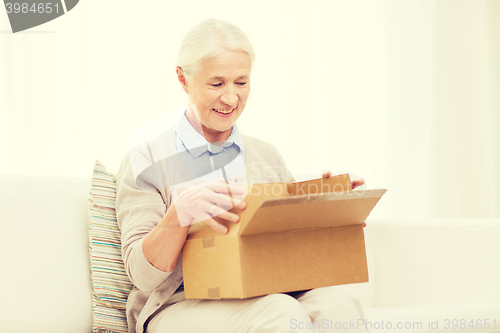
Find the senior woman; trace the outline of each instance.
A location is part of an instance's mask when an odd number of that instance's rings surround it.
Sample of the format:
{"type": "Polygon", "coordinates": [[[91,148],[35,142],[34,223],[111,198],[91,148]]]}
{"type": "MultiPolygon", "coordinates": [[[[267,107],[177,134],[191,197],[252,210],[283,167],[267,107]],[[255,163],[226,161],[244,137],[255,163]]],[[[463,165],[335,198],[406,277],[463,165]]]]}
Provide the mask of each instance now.
{"type": "MultiPolygon", "coordinates": [[[[230,190],[236,197],[244,192],[238,183],[288,182],[293,180],[279,152],[271,145],[240,133],[236,122],[246,106],[250,91],[250,74],[255,55],[249,40],[240,29],[224,21],[209,19],[198,24],[184,38],[179,52],[177,77],[189,100],[189,105],[172,126],[150,140],[141,156],[151,156],[147,160],[158,167],[142,168],[149,171],[137,172],[137,158],[130,153],[124,158],[117,176],[116,213],[122,236],[122,253],[127,273],[134,286],[129,295],[126,310],[130,333],[203,332],[331,332],[339,322],[343,332],[366,332],[362,310],[358,301],[335,287],[319,288],[307,291],[285,294],[274,294],[242,300],[186,300],[184,296],[181,257],[181,251],[192,223],[203,221],[219,232],[226,233],[228,228],[211,217],[216,216],[231,223],[238,223],[239,216],[227,210],[231,206],[227,195],[230,190]],[[152,151],[174,150],[174,158],[162,159],[161,163],[155,163],[152,151]],[[187,190],[179,192],[175,186],[187,186],[187,190]]],[[[246,207],[244,200],[232,203],[243,211],[246,207]]],[[[353,183],[354,187],[364,184],[361,180],[353,183]]],[[[329,171],[322,176],[330,177],[329,171]]]]}

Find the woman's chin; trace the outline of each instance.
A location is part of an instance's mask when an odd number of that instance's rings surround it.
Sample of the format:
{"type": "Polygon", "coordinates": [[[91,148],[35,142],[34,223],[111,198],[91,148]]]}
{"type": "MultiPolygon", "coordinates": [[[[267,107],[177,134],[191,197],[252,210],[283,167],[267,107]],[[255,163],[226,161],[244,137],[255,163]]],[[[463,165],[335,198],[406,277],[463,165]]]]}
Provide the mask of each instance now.
{"type": "Polygon", "coordinates": [[[222,133],[224,133],[231,130],[233,124],[225,126],[218,126],[215,128],[214,129],[219,132],[222,133]]]}
{"type": "Polygon", "coordinates": [[[223,122],[217,121],[219,122],[212,122],[210,127],[209,127],[212,132],[219,132],[219,134],[221,134],[226,133],[226,132],[231,130],[234,123],[235,122],[223,122]]]}
{"type": "Polygon", "coordinates": [[[236,122],[237,118],[235,113],[233,116],[229,117],[221,117],[217,116],[213,118],[212,119],[212,128],[220,132],[224,132],[231,129],[233,125],[236,122]]]}

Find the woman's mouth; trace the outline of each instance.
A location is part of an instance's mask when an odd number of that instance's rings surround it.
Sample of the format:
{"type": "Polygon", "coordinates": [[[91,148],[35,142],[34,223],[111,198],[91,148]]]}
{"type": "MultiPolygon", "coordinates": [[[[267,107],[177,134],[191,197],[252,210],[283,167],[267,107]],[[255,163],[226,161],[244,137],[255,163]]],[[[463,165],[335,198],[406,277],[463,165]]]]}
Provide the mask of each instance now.
{"type": "Polygon", "coordinates": [[[216,112],[223,116],[228,116],[236,109],[234,108],[232,109],[212,109],[216,112]]]}

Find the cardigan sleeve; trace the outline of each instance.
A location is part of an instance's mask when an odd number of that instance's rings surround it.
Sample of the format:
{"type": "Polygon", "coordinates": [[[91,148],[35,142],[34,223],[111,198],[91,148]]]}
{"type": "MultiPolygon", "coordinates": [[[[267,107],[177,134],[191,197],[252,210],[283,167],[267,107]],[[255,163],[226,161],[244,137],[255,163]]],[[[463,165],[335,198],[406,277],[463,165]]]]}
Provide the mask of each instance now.
{"type": "Polygon", "coordinates": [[[155,187],[154,184],[149,184],[138,186],[134,174],[130,161],[130,155],[128,154],[123,160],[117,175],[116,190],[116,212],[118,225],[121,231],[122,256],[127,274],[134,285],[139,289],[145,291],[151,291],[155,289],[165,281],[169,276],[171,272],[164,272],[156,268],[146,260],[142,247],[143,238],[160,222],[167,210],[167,200],[160,190],[155,187]]]}

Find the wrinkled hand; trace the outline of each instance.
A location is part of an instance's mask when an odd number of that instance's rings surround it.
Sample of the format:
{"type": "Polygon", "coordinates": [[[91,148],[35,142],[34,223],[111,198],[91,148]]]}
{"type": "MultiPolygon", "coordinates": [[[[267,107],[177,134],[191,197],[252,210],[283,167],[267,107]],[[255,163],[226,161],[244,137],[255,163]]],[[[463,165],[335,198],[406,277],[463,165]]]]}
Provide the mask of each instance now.
{"type": "MultiPolygon", "coordinates": [[[[365,184],[365,183],[364,179],[360,178],[360,179],[353,180],[351,181],[352,189],[354,189],[365,184]]],[[[332,176],[332,173],[328,170],[323,173],[322,177],[326,179],[332,176]]]]}
{"type": "Polygon", "coordinates": [[[227,233],[228,228],[215,220],[213,217],[217,216],[221,219],[236,223],[240,220],[237,214],[227,211],[233,207],[233,201],[237,208],[242,210],[246,209],[246,204],[242,199],[247,189],[242,186],[231,184],[229,186],[233,199],[228,195],[228,186],[222,181],[212,181],[197,186],[193,186],[186,189],[179,194],[174,203],[181,226],[186,226],[197,222],[204,221],[217,232],[227,233]]]}
{"type": "MultiPolygon", "coordinates": [[[[361,186],[365,184],[365,183],[364,179],[360,178],[361,179],[356,179],[351,181],[352,189],[354,189],[361,186]]],[[[322,177],[326,179],[332,176],[332,173],[328,170],[326,170],[322,175],[322,177]]],[[[363,227],[366,227],[366,223],[364,221],[363,223],[363,227]]]]}

